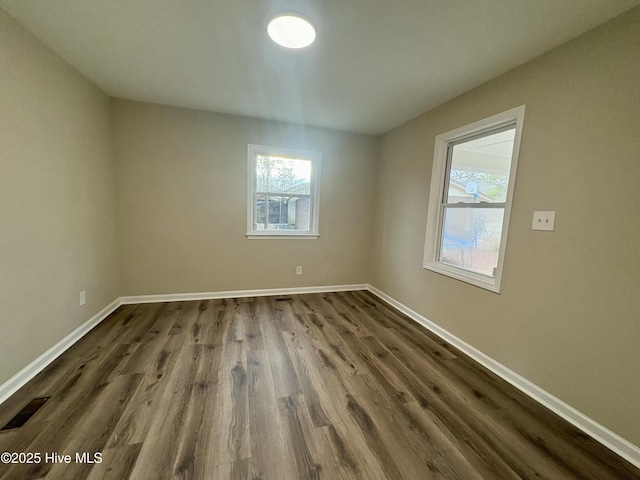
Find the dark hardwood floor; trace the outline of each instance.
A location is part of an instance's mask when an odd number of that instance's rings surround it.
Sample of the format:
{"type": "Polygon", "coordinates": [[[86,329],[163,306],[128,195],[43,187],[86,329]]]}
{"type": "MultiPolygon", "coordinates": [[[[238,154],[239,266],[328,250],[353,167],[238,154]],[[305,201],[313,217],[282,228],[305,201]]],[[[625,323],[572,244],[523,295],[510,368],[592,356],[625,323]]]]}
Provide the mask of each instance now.
{"type": "Polygon", "coordinates": [[[122,306],[0,407],[0,425],[4,425],[34,397],[51,397],[22,427],[0,432],[0,451],[40,453],[41,462],[29,464],[0,464],[0,479],[172,479],[385,479],[639,479],[640,471],[368,292],[335,293],[166,303],[122,306]],[[62,463],[52,454],[71,455],[71,464],[62,463]],[[76,453],[81,455],[101,463],[76,462],[76,453]]]}

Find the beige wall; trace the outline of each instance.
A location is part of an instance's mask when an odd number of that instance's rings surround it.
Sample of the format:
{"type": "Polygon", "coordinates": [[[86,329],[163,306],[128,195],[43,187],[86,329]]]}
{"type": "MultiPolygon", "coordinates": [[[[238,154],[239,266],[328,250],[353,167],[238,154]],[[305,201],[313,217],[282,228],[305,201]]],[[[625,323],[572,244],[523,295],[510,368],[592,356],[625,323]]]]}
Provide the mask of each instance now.
{"type": "Polygon", "coordinates": [[[107,97],[0,9],[0,246],[0,383],[4,382],[111,302],[118,296],[117,249],[115,230],[115,177],[111,154],[110,102],[107,97]],[[79,306],[80,290],[87,290],[87,305],[79,306]]]}
{"type": "Polygon", "coordinates": [[[118,177],[118,228],[120,239],[123,292],[128,295],[223,291],[251,289],[367,283],[369,276],[369,256],[371,238],[374,172],[378,141],[374,137],[143,103],[118,100],[114,103],[115,125],[115,147],[118,177]],[[249,143],[321,151],[322,157],[319,225],[320,238],[314,240],[249,240],[245,237],[247,212],[247,147],[249,143]],[[303,265],[303,276],[295,276],[295,265],[303,265]]]}
{"type": "Polygon", "coordinates": [[[381,140],[375,240],[372,255],[372,284],[528,379],[634,443],[640,446],[640,241],[640,134],[640,7],[627,14],[384,135],[381,140]],[[527,104],[501,296],[421,268],[435,135],[522,104],[527,104]],[[555,233],[531,231],[533,210],[557,210],[555,233]]]}

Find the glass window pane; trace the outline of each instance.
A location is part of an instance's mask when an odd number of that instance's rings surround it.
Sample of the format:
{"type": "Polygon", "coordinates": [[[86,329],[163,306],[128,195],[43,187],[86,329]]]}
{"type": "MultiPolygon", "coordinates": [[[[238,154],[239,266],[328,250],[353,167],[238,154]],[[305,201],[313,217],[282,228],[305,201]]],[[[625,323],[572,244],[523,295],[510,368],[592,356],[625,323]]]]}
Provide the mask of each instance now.
{"type": "Polygon", "coordinates": [[[443,236],[440,252],[440,262],[492,277],[496,276],[493,269],[497,267],[504,213],[504,208],[457,208],[445,207],[444,218],[443,236]]]}
{"type": "Polygon", "coordinates": [[[295,197],[289,199],[288,206],[288,221],[289,229],[301,230],[308,231],[310,228],[310,197],[295,197]]]}
{"type": "Polygon", "coordinates": [[[303,159],[294,159],[274,156],[262,155],[257,155],[256,162],[256,190],[260,192],[289,193],[287,194],[295,193],[310,194],[311,176],[311,161],[303,159]]]}
{"type": "Polygon", "coordinates": [[[447,192],[447,203],[504,203],[506,199],[515,133],[515,127],[510,129],[452,145],[450,173],[447,192]]]}
{"type": "Polygon", "coordinates": [[[262,230],[267,228],[266,224],[266,203],[267,201],[265,196],[261,195],[257,195],[256,198],[255,213],[255,217],[254,221],[256,224],[254,228],[257,230],[262,230]]]}
{"type": "Polygon", "coordinates": [[[268,197],[269,215],[268,214],[269,222],[269,229],[285,229],[287,224],[286,221],[286,213],[288,208],[287,203],[288,198],[277,197],[273,197],[268,197]]]}
{"type": "Polygon", "coordinates": [[[308,231],[310,228],[310,197],[294,197],[264,196],[258,195],[256,207],[257,219],[257,230],[297,230],[308,231]],[[267,204],[268,206],[268,223],[265,225],[266,218],[267,204]]]}

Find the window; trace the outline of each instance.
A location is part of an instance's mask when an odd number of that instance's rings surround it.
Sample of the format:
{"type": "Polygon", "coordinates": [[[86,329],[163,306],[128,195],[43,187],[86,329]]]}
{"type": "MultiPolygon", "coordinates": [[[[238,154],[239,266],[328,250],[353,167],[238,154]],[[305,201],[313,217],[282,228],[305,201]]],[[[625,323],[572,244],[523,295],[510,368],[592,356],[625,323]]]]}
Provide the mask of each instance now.
{"type": "Polygon", "coordinates": [[[525,105],[443,134],[436,137],[428,213],[424,260],[425,268],[499,293],[508,229],[525,105]]]}
{"type": "Polygon", "coordinates": [[[321,156],[319,152],[296,150],[256,145],[248,145],[248,219],[247,238],[318,238],[318,188],[320,161],[321,156]]]}

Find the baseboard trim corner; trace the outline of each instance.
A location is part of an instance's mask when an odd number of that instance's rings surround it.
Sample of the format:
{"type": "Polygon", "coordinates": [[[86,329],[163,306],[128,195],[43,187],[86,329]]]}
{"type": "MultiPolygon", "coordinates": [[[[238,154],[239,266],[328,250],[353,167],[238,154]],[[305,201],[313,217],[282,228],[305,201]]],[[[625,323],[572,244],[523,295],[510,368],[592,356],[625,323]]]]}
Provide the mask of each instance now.
{"type": "Polygon", "coordinates": [[[12,395],[61,355],[121,305],[120,299],[118,298],[104,308],[38,357],[0,386],[0,405],[4,402],[12,395]]]}
{"type": "Polygon", "coordinates": [[[553,395],[490,357],[385,293],[370,284],[368,290],[379,298],[403,313],[416,322],[452,345],[492,372],[523,392],[599,442],[640,469],[640,448],[553,395]]]}

